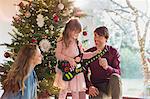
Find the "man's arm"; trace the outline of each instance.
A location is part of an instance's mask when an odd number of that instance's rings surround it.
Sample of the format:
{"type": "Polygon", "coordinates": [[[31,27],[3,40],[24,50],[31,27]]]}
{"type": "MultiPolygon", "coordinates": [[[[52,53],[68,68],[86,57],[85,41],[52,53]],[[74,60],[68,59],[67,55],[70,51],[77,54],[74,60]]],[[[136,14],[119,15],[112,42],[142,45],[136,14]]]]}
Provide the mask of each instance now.
{"type": "Polygon", "coordinates": [[[113,73],[116,73],[120,75],[121,74],[120,67],[120,56],[117,50],[115,50],[114,49],[113,54],[112,66],[108,66],[108,68],[106,70],[109,76],[110,75],[113,73]]]}
{"type": "MultiPolygon", "coordinates": [[[[86,85],[88,89],[90,86],[92,86],[92,84],[89,78],[89,71],[88,71],[88,68],[86,68],[86,71],[84,71],[85,81],[86,81],[86,85]]],[[[88,66],[87,66],[88,67],[88,66]]]]}
{"type": "Polygon", "coordinates": [[[97,96],[99,94],[99,90],[94,86],[92,84],[88,76],[90,75],[88,75],[89,73],[88,68],[84,73],[86,84],[86,85],[88,89],[88,94],[91,96],[97,96]]]}

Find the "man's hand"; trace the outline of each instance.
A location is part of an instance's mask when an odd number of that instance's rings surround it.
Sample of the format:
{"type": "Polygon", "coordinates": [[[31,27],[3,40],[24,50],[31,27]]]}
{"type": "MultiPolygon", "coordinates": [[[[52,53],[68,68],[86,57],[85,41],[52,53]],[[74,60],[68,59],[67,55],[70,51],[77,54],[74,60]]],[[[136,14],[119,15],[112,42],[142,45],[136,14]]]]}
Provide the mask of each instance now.
{"type": "Polygon", "coordinates": [[[99,95],[99,92],[97,88],[93,86],[90,86],[89,89],[89,95],[91,96],[95,96],[99,95]]]}
{"type": "Polygon", "coordinates": [[[102,66],[106,71],[108,67],[108,63],[106,58],[99,58],[99,65],[102,66]]]}

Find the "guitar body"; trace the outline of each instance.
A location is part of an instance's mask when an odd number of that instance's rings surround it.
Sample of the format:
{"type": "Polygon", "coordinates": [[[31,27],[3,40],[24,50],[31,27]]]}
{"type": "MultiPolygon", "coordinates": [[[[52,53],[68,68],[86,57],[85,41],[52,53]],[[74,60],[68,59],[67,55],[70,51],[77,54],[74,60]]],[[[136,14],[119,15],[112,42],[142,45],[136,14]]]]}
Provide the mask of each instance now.
{"type": "Polygon", "coordinates": [[[99,53],[90,59],[83,60],[78,63],[77,63],[76,67],[73,68],[71,67],[69,62],[65,60],[62,61],[58,61],[58,68],[62,71],[63,75],[63,77],[62,77],[64,81],[69,81],[75,77],[73,76],[75,76],[80,73],[84,71],[87,65],[98,59],[100,57],[104,55],[107,51],[105,48],[104,50],[99,53]]]}
{"type": "Polygon", "coordinates": [[[58,68],[62,71],[63,75],[63,80],[68,81],[69,81],[74,78],[74,76],[82,72],[83,72],[83,68],[80,63],[77,63],[77,66],[73,68],[71,67],[69,62],[67,61],[58,61],[58,68]]]}

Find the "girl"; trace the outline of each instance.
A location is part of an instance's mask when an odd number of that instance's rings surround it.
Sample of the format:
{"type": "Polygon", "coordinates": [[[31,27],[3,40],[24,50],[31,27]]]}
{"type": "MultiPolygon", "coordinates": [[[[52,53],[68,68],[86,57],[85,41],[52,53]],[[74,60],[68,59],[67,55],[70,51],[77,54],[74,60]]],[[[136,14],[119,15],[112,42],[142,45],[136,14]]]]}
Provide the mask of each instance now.
{"type": "MultiPolygon", "coordinates": [[[[69,61],[69,62],[72,67],[76,66],[76,60],[73,58],[79,54],[79,52],[78,45],[82,54],[83,52],[81,45],[82,44],[77,44],[77,39],[79,34],[82,30],[81,25],[77,19],[71,19],[66,25],[63,33],[61,38],[58,39],[56,50],[56,58],[59,60],[65,60],[69,61]]],[[[68,91],[71,91],[72,95],[72,99],[79,99],[80,96],[80,99],[85,99],[85,94],[86,86],[84,77],[83,73],[80,73],[75,76],[71,81],[63,81],[62,78],[62,72],[58,69],[56,67],[56,77],[54,82],[54,86],[55,86],[61,89],[59,95],[59,99],[65,99],[68,91]]],[[[88,52],[90,53],[84,53],[83,58],[90,58],[95,54],[88,52]]]]}
{"type": "Polygon", "coordinates": [[[18,53],[17,57],[15,61],[12,65],[10,70],[7,75],[7,77],[4,81],[4,92],[1,98],[2,99],[37,99],[37,78],[36,74],[34,70],[34,67],[42,62],[42,56],[40,50],[37,45],[33,44],[28,44],[23,46],[18,53]]]}

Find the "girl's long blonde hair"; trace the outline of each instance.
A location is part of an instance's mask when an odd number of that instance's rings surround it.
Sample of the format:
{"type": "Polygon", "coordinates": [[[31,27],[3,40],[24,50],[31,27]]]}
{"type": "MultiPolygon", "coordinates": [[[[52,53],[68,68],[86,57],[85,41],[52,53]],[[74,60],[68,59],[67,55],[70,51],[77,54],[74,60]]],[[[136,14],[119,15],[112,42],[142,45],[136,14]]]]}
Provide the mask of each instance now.
{"type": "Polygon", "coordinates": [[[16,58],[16,59],[12,65],[10,70],[7,75],[7,77],[4,81],[3,84],[4,82],[4,92],[14,92],[12,93],[18,92],[21,88],[22,92],[22,96],[24,94],[24,90],[25,86],[24,81],[25,81],[27,77],[29,72],[30,72],[31,64],[30,64],[32,60],[32,59],[35,54],[37,50],[37,45],[35,44],[28,44],[26,45],[25,45],[20,49],[16,58]]]}
{"type": "Polygon", "coordinates": [[[72,18],[74,19],[71,19],[67,22],[62,35],[62,37],[61,41],[62,39],[66,47],[68,47],[70,42],[69,41],[69,34],[73,31],[77,32],[75,33],[79,33],[83,30],[82,29],[81,25],[77,18],[72,18]]]}

